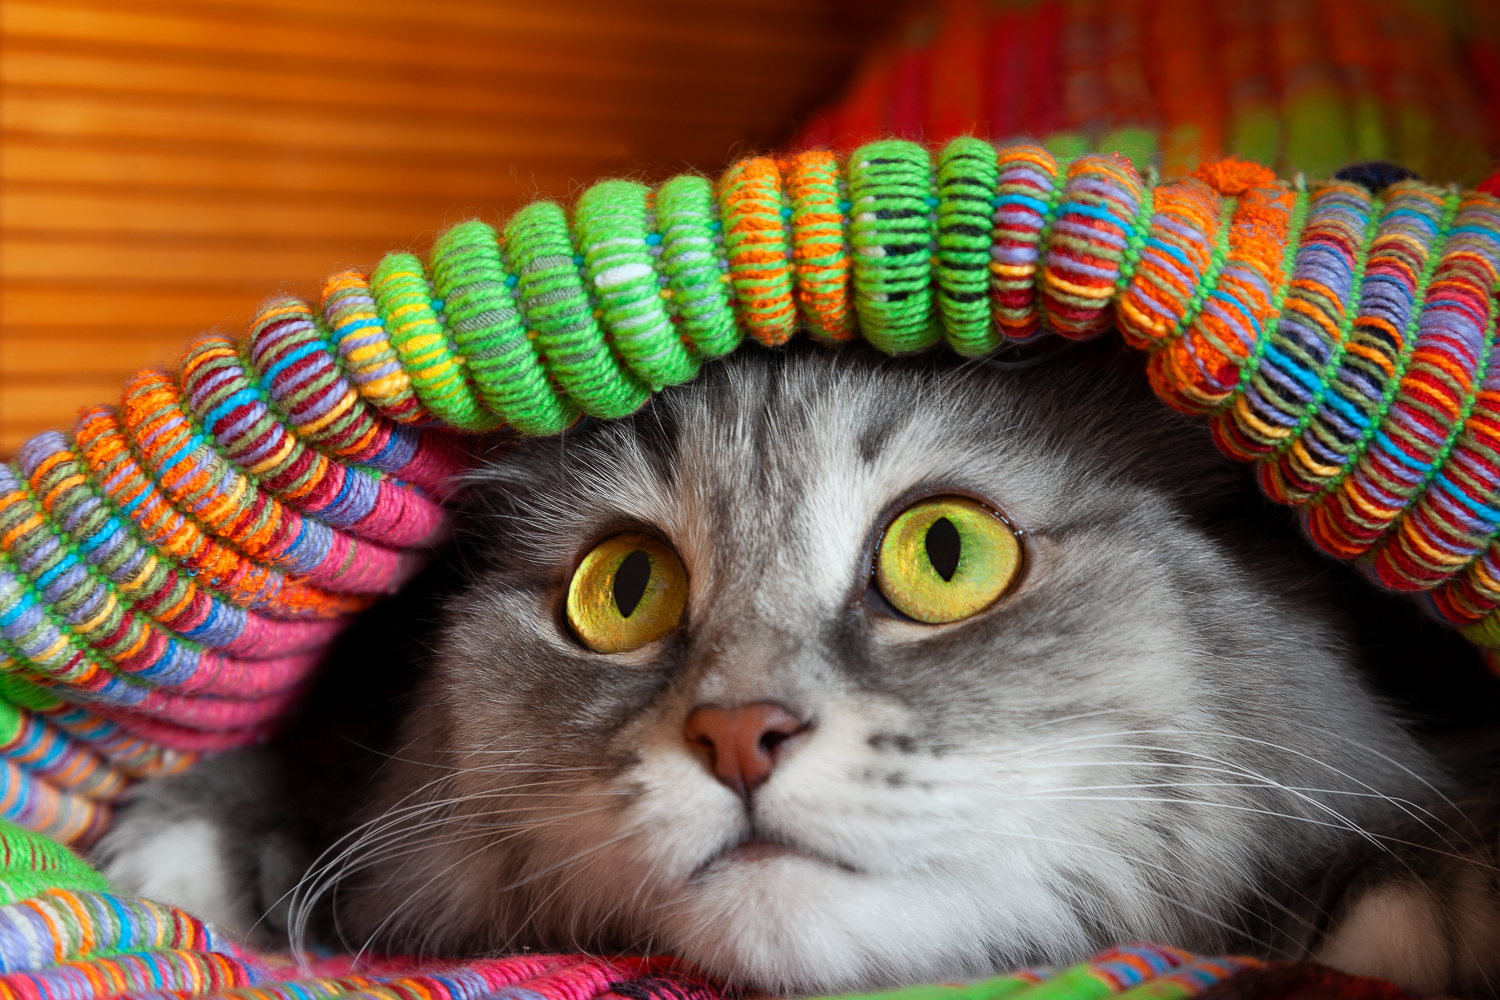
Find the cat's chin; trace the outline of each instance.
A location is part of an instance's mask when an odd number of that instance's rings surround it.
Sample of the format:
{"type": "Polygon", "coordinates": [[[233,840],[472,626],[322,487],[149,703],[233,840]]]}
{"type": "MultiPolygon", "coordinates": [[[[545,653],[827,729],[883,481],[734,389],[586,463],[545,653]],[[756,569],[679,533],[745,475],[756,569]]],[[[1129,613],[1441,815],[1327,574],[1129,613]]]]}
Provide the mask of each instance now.
{"type": "Polygon", "coordinates": [[[741,866],[756,866],[781,862],[809,862],[814,864],[831,866],[849,872],[858,872],[857,868],[847,862],[820,853],[795,842],[756,836],[751,836],[737,842],[716,853],[696,869],[690,877],[690,881],[708,877],[725,870],[741,866]]]}
{"type": "Polygon", "coordinates": [[[731,981],[788,996],[860,992],[921,982],[980,977],[994,971],[985,959],[989,952],[975,936],[976,924],[962,915],[967,908],[946,904],[912,884],[896,884],[792,845],[751,838],[717,854],[690,878],[659,930],[672,953],[731,981]]]}

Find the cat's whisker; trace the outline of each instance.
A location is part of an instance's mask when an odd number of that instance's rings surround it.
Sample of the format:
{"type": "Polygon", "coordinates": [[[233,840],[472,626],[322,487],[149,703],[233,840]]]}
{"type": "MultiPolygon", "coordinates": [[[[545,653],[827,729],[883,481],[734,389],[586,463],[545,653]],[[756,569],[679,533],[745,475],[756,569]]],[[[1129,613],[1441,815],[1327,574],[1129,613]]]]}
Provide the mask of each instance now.
{"type": "MultiPolygon", "coordinates": [[[[1352,738],[1345,733],[1330,727],[1316,727],[1319,731],[1360,750],[1392,766],[1417,781],[1424,787],[1435,794],[1442,803],[1450,808],[1471,826],[1475,835],[1483,836],[1476,823],[1447,795],[1437,786],[1407,765],[1389,755],[1352,738]]],[[[1260,712],[1253,713],[1243,709],[1227,709],[1227,713],[1263,717],[1267,714],[1260,712]]],[[[1437,818],[1432,812],[1416,804],[1400,800],[1405,804],[1433,818],[1437,818]]],[[[1465,837],[1464,844],[1472,849],[1476,846],[1465,837]]]]}
{"type": "MultiPolygon", "coordinates": [[[[1368,783],[1317,758],[1283,746],[1253,737],[1236,735],[1236,738],[1253,742],[1299,756],[1331,770],[1340,776],[1355,782],[1368,790],[1373,794],[1395,805],[1412,818],[1420,822],[1431,832],[1436,833],[1428,823],[1410,809],[1415,805],[1404,800],[1397,800],[1385,795],[1368,783]]],[[[1420,809],[1428,818],[1438,819],[1430,810],[1420,809]]],[[[1445,824],[1454,834],[1459,832],[1449,824],[1445,824]]],[[[1382,759],[1391,762],[1387,755],[1377,754],[1382,759]]],[[[1414,775],[1408,767],[1401,770],[1414,775]]],[[[1448,805],[1453,806],[1451,800],[1443,799],[1448,805]]],[[[1423,783],[1429,788],[1433,788],[1429,781],[1423,783]]],[[[1351,745],[1362,746],[1350,740],[1351,745]]],[[[1194,735],[1206,735],[1194,732],[1194,735]]]]}
{"type": "Polygon", "coordinates": [[[561,861],[556,862],[546,867],[530,873],[521,879],[501,887],[500,891],[510,891],[572,863],[586,856],[620,841],[639,835],[640,831],[632,829],[604,841],[561,861]]]}
{"type": "Polygon", "coordinates": [[[354,955],[354,961],[359,961],[389,923],[427,887],[456,867],[468,861],[477,854],[486,849],[488,845],[483,845],[459,858],[432,876],[428,880],[412,890],[401,902],[391,908],[389,913],[369,934],[354,955]]]}
{"type": "Polygon", "coordinates": [[[1029,731],[1070,722],[1112,714],[1117,714],[1127,710],[1119,708],[1103,708],[1050,719],[1045,721],[1020,727],[1024,731],[1029,731]]]}
{"type": "MultiPolygon", "coordinates": [[[[1465,857],[1451,850],[1445,851],[1431,845],[1418,845],[1408,840],[1377,834],[1353,823],[1340,812],[1291,786],[1266,778],[1269,783],[1268,787],[1291,794],[1315,806],[1321,807],[1326,812],[1342,821],[1336,824],[1321,824],[1307,817],[1288,816],[1284,818],[1295,819],[1315,825],[1328,825],[1351,830],[1382,850],[1386,854],[1394,856],[1392,846],[1417,846],[1435,855],[1456,858],[1465,857]]],[[[1376,791],[1369,793],[1372,797],[1391,802],[1400,808],[1402,803],[1376,791]]],[[[1471,857],[1466,859],[1484,868],[1493,868],[1494,866],[1481,862],[1471,857]]],[[[1412,816],[1432,833],[1438,834],[1430,825],[1420,818],[1412,816]]],[[[1241,768],[1232,773],[1253,774],[1241,768]]],[[[1403,859],[1402,864],[1410,871],[1411,865],[1403,859]]],[[[1332,794],[1324,790],[1317,790],[1324,794],[1332,794]]],[[[1452,824],[1445,824],[1452,831],[1452,824]]],[[[1365,784],[1366,788],[1372,787],[1365,784]]],[[[1226,803],[1226,808],[1230,808],[1226,803]]]]}
{"type": "MultiPolygon", "coordinates": [[[[427,831],[448,828],[450,817],[444,816],[397,828],[388,833],[376,833],[368,839],[364,839],[342,855],[321,867],[322,876],[315,876],[311,870],[308,875],[315,878],[315,885],[294,904],[304,916],[299,923],[299,938],[305,934],[307,917],[319,899],[334,885],[351,874],[375,865],[411,855],[431,844],[457,842],[481,837],[488,838],[488,847],[536,829],[604,810],[606,805],[593,808],[511,824],[493,824],[484,829],[458,835],[447,834],[414,843],[410,840],[427,831]],[[510,829],[509,833],[502,837],[494,835],[500,829],[510,829]]],[[[508,808],[481,812],[477,816],[514,811],[508,808]]]]}
{"type": "MultiPolygon", "coordinates": [[[[499,837],[495,836],[494,831],[484,831],[455,837],[447,833],[412,843],[408,838],[430,827],[420,827],[402,831],[407,836],[394,840],[344,861],[335,870],[330,865],[317,876],[318,882],[302,896],[301,913],[308,914],[324,894],[333,889],[347,876],[385,862],[413,855],[427,847],[483,836],[489,837],[492,843],[500,843],[531,831],[533,824],[499,837]]],[[[299,924],[299,934],[305,934],[305,917],[299,924]]],[[[309,876],[318,874],[310,871],[309,876]]],[[[441,823],[431,828],[441,827],[441,823]]]]}
{"type": "MultiPolygon", "coordinates": [[[[1047,794],[1054,791],[1077,791],[1144,788],[1197,787],[1209,788],[1213,787],[1279,790],[1316,795],[1325,795],[1376,800],[1423,811],[1420,806],[1406,799],[1393,797],[1382,793],[1347,789],[1335,789],[1293,785],[1262,781],[1222,782],[1203,781],[1199,782],[1147,782],[1127,784],[1080,786],[1052,789],[1037,794],[1047,794]]],[[[1200,766],[1149,761],[1145,762],[1078,762],[1055,765],[1059,767],[1088,766],[1155,767],[1197,769],[1221,772],[1225,769],[1204,768],[1200,766]]],[[[969,783],[977,787],[989,787],[974,783],[969,783]]]]}
{"type": "MultiPolygon", "coordinates": [[[[356,827],[332,845],[314,861],[314,868],[331,852],[347,841],[352,841],[351,846],[345,849],[344,854],[356,849],[368,837],[379,832],[382,823],[387,827],[406,817],[436,810],[451,805],[483,798],[509,797],[511,791],[499,790],[493,792],[467,795],[421,802],[408,806],[397,806],[374,818],[356,827]]],[[[428,788],[447,777],[429,783],[422,788],[428,788]]],[[[535,783],[542,788],[546,783],[535,783]]]]}
{"type": "MultiPolygon", "coordinates": [[[[412,826],[410,821],[413,817],[455,805],[508,797],[504,792],[492,792],[435,801],[422,806],[403,809],[399,814],[387,813],[365,825],[365,833],[339,856],[344,856],[368,848],[375,839],[393,835],[412,826]]],[[[540,806],[508,806],[501,809],[493,809],[469,815],[478,816],[523,811],[540,808],[540,806]]],[[[451,813],[422,822],[431,824],[449,822],[452,818],[451,813]]],[[[523,827],[532,821],[528,820],[514,825],[523,827]]],[[[590,812],[608,807],[600,806],[590,812]]]]}
{"type": "MultiPolygon", "coordinates": [[[[392,908],[390,914],[374,929],[356,954],[356,960],[361,957],[389,923],[429,885],[456,867],[467,862],[476,855],[486,849],[489,845],[482,845],[448,865],[412,891],[403,901],[392,908]]],[[[632,831],[612,838],[529,875],[521,880],[501,888],[496,891],[507,892],[578,860],[596,851],[634,835],[632,831]]]]}
{"type": "MultiPolygon", "coordinates": [[[[1310,817],[1218,801],[1165,796],[1161,797],[1139,796],[1078,796],[1041,794],[1014,796],[1012,801],[1079,801],[1167,803],[1186,806],[1200,806],[1261,815],[1323,827],[1348,830],[1356,829],[1345,823],[1336,823],[1317,820],[1310,817]]],[[[1371,838],[1378,835],[1366,833],[1371,838]]]]}
{"type": "Polygon", "coordinates": [[[349,866],[340,870],[345,874],[400,857],[408,856],[434,844],[456,843],[483,837],[488,838],[491,845],[501,844],[525,834],[599,811],[599,809],[574,811],[565,815],[549,817],[523,824],[492,824],[482,828],[460,827],[461,833],[449,834],[452,824],[440,820],[401,830],[402,836],[352,860],[349,866]],[[420,840],[411,839],[421,834],[432,831],[442,831],[441,835],[420,840]],[[496,836],[498,830],[507,830],[505,834],[496,836]]]}
{"type": "MultiPolygon", "coordinates": [[[[312,909],[331,884],[345,877],[351,872],[350,859],[364,852],[369,852],[379,844],[396,838],[422,824],[409,824],[410,818],[466,802],[508,797],[510,792],[500,790],[495,792],[461,796],[418,803],[393,809],[357,827],[338,841],[315,860],[303,877],[288,893],[294,924],[293,940],[300,945],[304,938],[312,909]],[[352,837],[352,842],[331,859],[326,856],[352,837]]],[[[434,825],[446,822],[449,817],[440,817],[425,822],[434,825]]],[[[445,776],[422,787],[429,788],[441,781],[449,779],[445,776]]],[[[516,811],[516,806],[489,812],[516,811]]],[[[514,824],[520,828],[531,825],[534,821],[514,824]]],[[[532,783],[544,788],[547,783],[532,783]]]]}
{"type": "MultiPolygon", "coordinates": [[[[548,903],[552,900],[567,887],[569,883],[581,876],[585,870],[582,866],[577,866],[574,870],[563,875],[549,893],[534,904],[534,910],[545,911],[548,903]]],[[[569,933],[575,939],[574,944],[582,950],[587,950],[586,946],[577,941],[576,922],[578,915],[575,911],[569,933]]],[[[576,860],[581,855],[569,860],[576,860]]],[[[617,901],[616,908],[620,905],[617,901]]],[[[617,839],[624,839],[623,836],[617,839]]]]}
{"type": "MultiPolygon", "coordinates": [[[[1181,873],[1141,858],[1110,849],[1100,845],[1003,830],[1000,835],[1010,838],[1044,842],[1103,854],[1154,870],[1170,879],[1187,884],[1218,897],[1234,908],[1250,912],[1246,906],[1228,895],[1181,873]]],[[[1182,901],[1146,888],[1146,892],[1211,922],[1237,936],[1243,936],[1269,951],[1283,951],[1279,947],[1250,935],[1244,930],[1203,912],[1182,901]]],[[[1312,927],[1309,921],[1274,900],[1267,900],[1289,917],[1312,927]]]]}
{"type": "MultiPolygon", "coordinates": [[[[1462,833],[1431,811],[1406,800],[1394,799],[1369,784],[1300,751],[1248,737],[1238,737],[1233,734],[1223,734],[1233,738],[1250,740],[1303,758],[1325,767],[1367,789],[1370,795],[1391,803],[1435,834],[1440,835],[1418,812],[1439,823],[1460,838],[1471,849],[1475,847],[1462,833]]],[[[1196,754],[1190,754],[1167,747],[1155,747],[1138,744],[1100,744],[1088,743],[1083,748],[1092,749],[1142,749],[1172,753],[1180,753],[1185,756],[1205,756],[1196,754]]],[[[1220,735],[1201,731],[1168,729],[1164,730],[1130,730],[1125,735],[1156,735],[1182,733],[1189,735],[1220,735]]],[[[1103,765],[1137,766],[1172,766],[1169,762],[1129,761],[1097,762],[1103,765]]],[[[1250,774],[1239,765],[1221,759],[1219,762],[1234,768],[1237,773],[1250,774]]],[[[1272,783],[1279,788],[1292,791],[1293,787],[1281,783],[1272,783]]],[[[1119,734],[1097,734],[1099,738],[1119,734]]],[[[1072,766],[1068,761],[1056,766],[1072,766]]]]}
{"type": "Polygon", "coordinates": [[[1090,745],[1089,749],[1127,749],[1165,753],[1192,759],[1203,760],[1230,768],[1233,773],[1263,781],[1301,800],[1313,808],[1339,819],[1344,828],[1359,835],[1383,850],[1388,850],[1362,828],[1332,806],[1304,793],[1297,792],[1267,775],[1260,774],[1245,766],[1204,753],[1171,747],[1163,747],[1140,744],[1100,745],[1090,745]]]}

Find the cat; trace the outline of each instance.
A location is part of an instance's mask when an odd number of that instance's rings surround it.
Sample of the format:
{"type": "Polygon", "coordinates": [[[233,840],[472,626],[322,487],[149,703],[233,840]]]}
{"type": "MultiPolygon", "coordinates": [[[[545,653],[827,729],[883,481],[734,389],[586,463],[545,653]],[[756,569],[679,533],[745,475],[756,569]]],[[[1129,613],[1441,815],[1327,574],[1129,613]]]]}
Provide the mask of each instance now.
{"type": "Polygon", "coordinates": [[[272,746],[230,753],[138,788],[96,854],[114,886],[183,905],[253,938],[457,957],[536,948],[671,953],[736,982],[793,995],[981,977],[1030,963],[1070,963],[1119,940],[1154,939],[1201,951],[1318,959],[1426,994],[1492,995],[1500,978],[1500,918],[1490,744],[1472,735],[1500,718],[1494,686],[1467,645],[1304,544],[1290,516],[1261,501],[1245,468],[1219,455],[1202,423],[1171,412],[1149,393],[1140,365],[1111,344],[1008,365],[938,353],[890,360],[864,347],[744,349],[623,420],[587,423],[554,438],[504,442],[474,476],[444,565],[353,630],[303,720],[272,746]],[[1015,579],[991,604],[945,624],[917,621],[881,574],[888,531],[901,513],[952,497],[1016,550],[1015,579]],[[570,578],[588,552],[621,536],[681,562],[683,609],[644,645],[615,653],[589,648],[569,610],[570,578]]]}

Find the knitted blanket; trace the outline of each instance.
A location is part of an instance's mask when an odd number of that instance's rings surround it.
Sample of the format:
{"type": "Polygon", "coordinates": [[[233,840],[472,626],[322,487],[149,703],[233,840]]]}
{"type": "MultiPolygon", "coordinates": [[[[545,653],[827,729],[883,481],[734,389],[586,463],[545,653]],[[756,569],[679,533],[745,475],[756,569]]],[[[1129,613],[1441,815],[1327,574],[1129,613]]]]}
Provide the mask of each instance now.
{"type": "MultiPolygon", "coordinates": [[[[726,995],[731,991],[665,959],[524,956],[456,965],[252,955],[172,908],[109,895],[97,875],[58,845],[19,827],[85,845],[108,825],[111,801],[134,779],[181,769],[200,753],[259,740],[295,704],[321,653],[353,612],[403,584],[444,529],[446,490],[469,461],[464,432],[556,433],[580,415],[623,416],[749,336],[774,347],[802,329],[833,346],[858,334],[891,354],[946,345],[971,356],[1048,334],[1084,339],[1114,328],[1150,355],[1151,382],[1167,404],[1207,417],[1226,452],[1255,462],[1267,493],[1303,509],[1310,538],[1336,556],[1361,559],[1378,583],[1416,593],[1485,648],[1500,644],[1500,369],[1495,365],[1500,203],[1495,179],[1466,192],[1376,170],[1312,184],[1242,162],[1215,163],[1168,184],[1111,154],[1060,159],[1036,144],[994,145],[964,136],[935,152],[902,140],[865,145],[846,164],[822,151],[740,162],[718,181],[681,176],[658,188],[606,181],[584,192],[571,221],[557,204],[536,202],[498,231],[477,220],[440,236],[427,259],[392,253],[369,275],[349,271],[328,281],[320,309],[288,298],[266,304],[243,345],[215,335],[197,341],[175,372],[144,371],[128,383],[120,407],[87,409],[72,434],[41,434],[0,472],[0,814],[16,823],[1,834],[0,989],[45,998],[148,994],[621,997],[726,995]]],[[[966,998],[1187,997],[1242,982],[1256,964],[1143,945],[1116,948],[1073,970],[1031,970],[955,991],[966,998]]],[[[1287,988],[1331,972],[1284,968],[1264,973],[1287,988]]]]}
{"type": "MultiPolygon", "coordinates": [[[[450,480],[470,463],[464,435],[504,426],[529,435],[559,431],[580,415],[620,416],[749,336],[771,346],[802,330],[832,345],[859,335],[894,354],[941,342],[973,355],[1047,334],[1087,338],[1113,325],[1150,356],[1152,382],[1167,403],[1206,417],[1225,450],[1255,464],[1268,494],[1303,509],[1311,538],[1388,588],[1413,591],[1485,649],[1500,645],[1500,367],[1494,365],[1500,181],[1465,192],[1378,170],[1309,183],[1356,159],[1400,159],[1425,177],[1475,179],[1500,133],[1500,15],[1474,3],[1461,33],[1432,5],[1389,0],[1158,0],[936,0],[869,55],[845,97],[805,124],[792,156],[747,159],[718,180],[681,176],[655,189],[613,181],[589,189],[573,213],[538,202],[496,230],[472,221],[445,233],[426,258],[393,253],[374,270],[331,277],[320,304],[269,301],[243,342],[204,338],[173,372],[144,371],[127,385],[120,406],[88,409],[71,433],[40,434],[0,470],[0,999],[165,996],[714,1000],[737,992],[664,958],[524,956],[456,964],[249,953],[180,910],[110,894],[100,877],[56,841],[88,845],[110,824],[111,803],[136,779],[179,771],[203,753],[260,740],[294,704],[323,652],[352,614],[399,587],[443,533],[450,480]],[[1246,165],[1201,167],[1225,150],[1277,166],[1290,182],[1246,165]],[[1025,133],[1045,141],[997,148],[964,136],[1025,133]],[[893,135],[947,146],[868,141],[893,135]]],[[[1172,1000],[1313,994],[1398,1000],[1395,988],[1304,966],[1267,966],[1141,944],[1115,949],[1071,970],[1031,969],[972,986],[901,990],[901,1000],[1172,1000]]]]}

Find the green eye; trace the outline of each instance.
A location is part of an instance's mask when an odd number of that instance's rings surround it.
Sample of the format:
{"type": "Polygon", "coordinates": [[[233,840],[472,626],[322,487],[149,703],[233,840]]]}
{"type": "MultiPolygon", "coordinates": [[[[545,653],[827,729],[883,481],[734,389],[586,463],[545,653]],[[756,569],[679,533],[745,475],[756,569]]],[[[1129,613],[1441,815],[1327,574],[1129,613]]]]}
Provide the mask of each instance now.
{"type": "Polygon", "coordinates": [[[579,639],[592,650],[603,653],[625,652],[646,645],[671,631],[682,617],[687,595],[687,573],[676,553],[654,537],[638,533],[625,533],[607,538],[585,556],[570,581],[566,604],[568,622],[579,639]]]}
{"type": "Polygon", "coordinates": [[[996,603],[1018,576],[1022,561],[1021,545],[1010,527],[993,511],[978,502],[962,497],[937,497],[920,502],[898,515],[884,534],[876,560],[876,582],[882,594],[899,611],[920,622],[936,624],[962,620],[996,603]]]}

